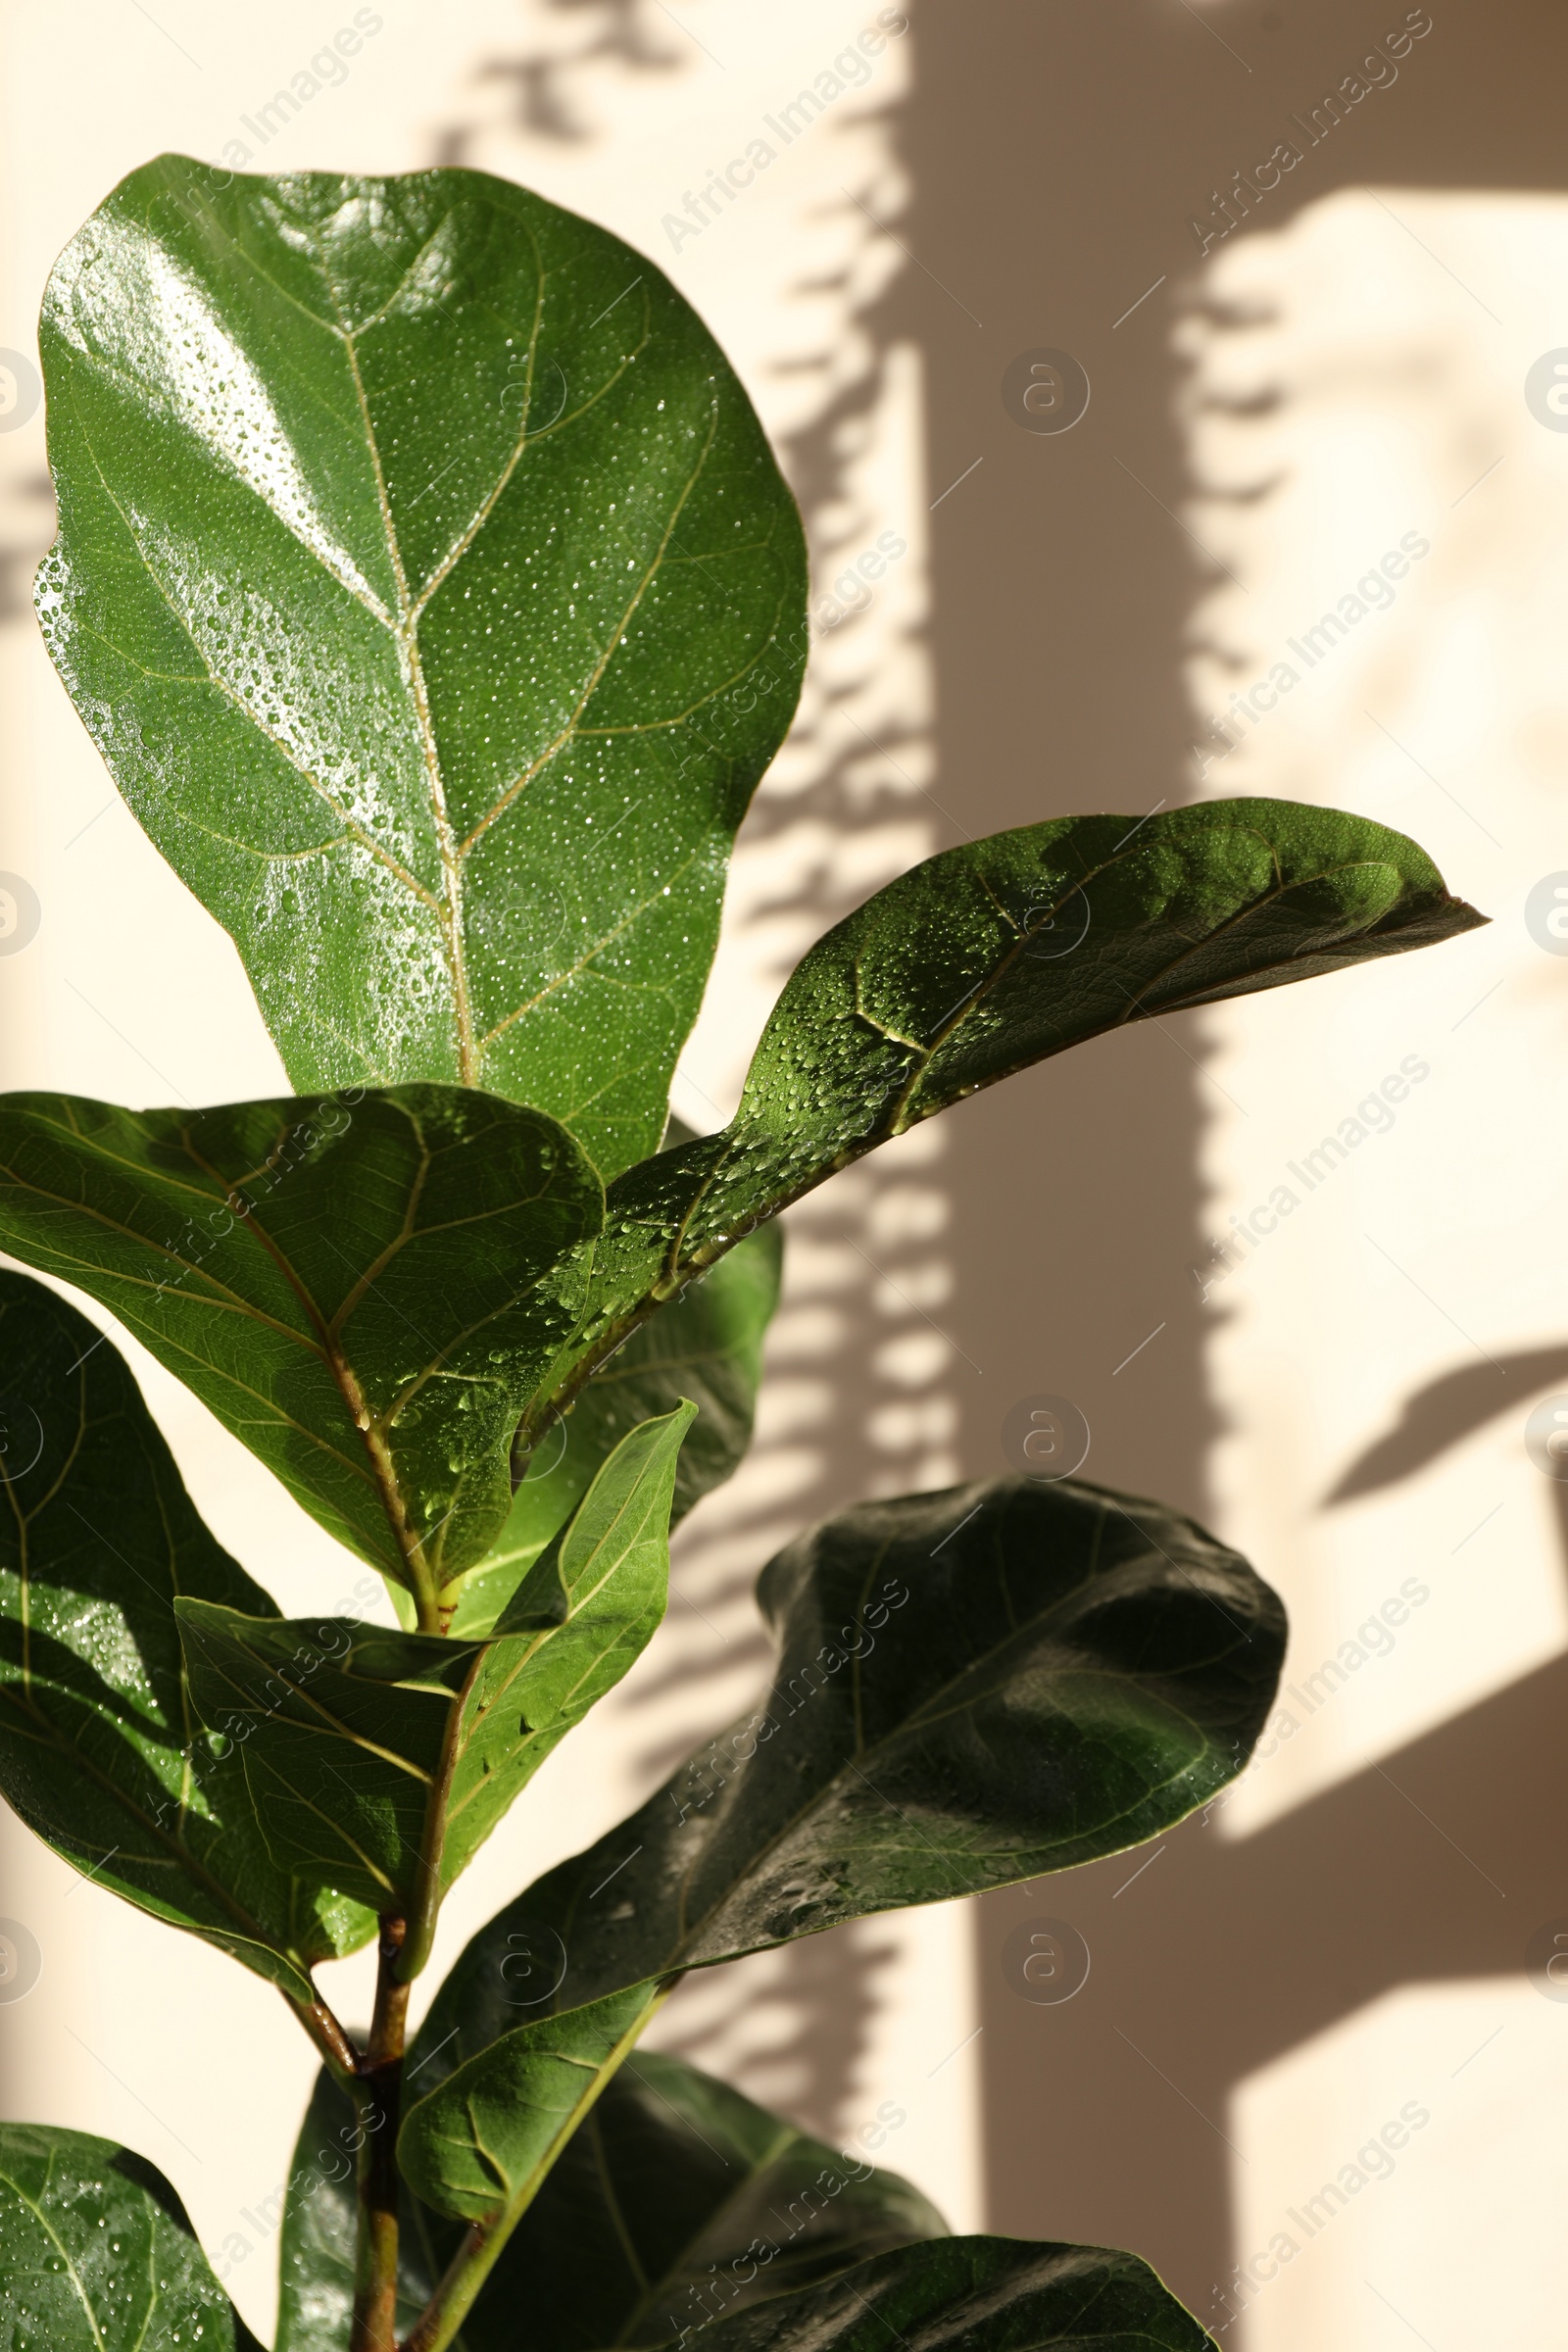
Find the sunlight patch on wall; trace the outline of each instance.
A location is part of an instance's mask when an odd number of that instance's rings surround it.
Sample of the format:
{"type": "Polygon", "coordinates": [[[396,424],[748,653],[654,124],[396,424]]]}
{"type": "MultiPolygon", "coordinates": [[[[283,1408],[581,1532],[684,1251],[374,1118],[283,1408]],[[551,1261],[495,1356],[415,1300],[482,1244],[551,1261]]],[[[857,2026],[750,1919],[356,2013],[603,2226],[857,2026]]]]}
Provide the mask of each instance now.
{"type": "Polygon", "coordinates": [[[1568,205],[1556,200],[1389,191],[1336,195],[1278,231],[1235,237],[1214,260],[1178,335],[1191,373],[1184,408],[1199,489],[1189,519],[1217,568],[1194,617],[1188,668],[1196,714],[1194,770],[1204,793],[1277,795],[1354,809],[1415,836],[1493,926],[1437,952],[1212,1012],[1207,1230],[1191,1277],[1213,1318],[1209,1362],[1230,1429],[1214,1463],[1223,1526],[1288,1598],[1294,1637],[1280,1712],[1226,1824],[1252,1828],[1529,1673],[1568,1643],[1558,1489],[1527,1457],[1524,1424],[1541,1396],[1568,1387],[1568,1284],[1560,1223],[1567,965],[1527,918],[1531,891],[1562,865],[1568,764],[1568,656],[1559,619],[1568,583],[1568,437],[1526,392],[1527,373],[1566,331],[1549,293],[1568,270],[1568,205]]]}

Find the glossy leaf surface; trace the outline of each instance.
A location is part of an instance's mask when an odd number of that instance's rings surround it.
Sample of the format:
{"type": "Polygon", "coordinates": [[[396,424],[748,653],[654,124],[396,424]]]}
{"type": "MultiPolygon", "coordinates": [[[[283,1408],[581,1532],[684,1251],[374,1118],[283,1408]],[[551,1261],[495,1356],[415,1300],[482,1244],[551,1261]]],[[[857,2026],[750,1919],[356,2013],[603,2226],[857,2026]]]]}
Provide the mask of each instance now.
{"type": "Polygon", "coordinates": [[[1448,894],[1433,863],[1405,837],[1358,816],[1278,801],[1246,800],[1179,808],[1146,819],[1101,815],[1054,819],[943,852],[895,881],[821,938],[792,974],[759,1043],[735,1118],[721,1133],[680,1146],[627,1172],[611,1189],[597,1289],[603,1325],[612,1327],[838,1168],[963,1097],[1075,1044],[1133,1022],[1309,977],[1452,937],[1485,919],[1448,894]]]}
{"type": "Polygon", "coordinates": [[[1245,1561],[1177,1513],[1087,1485],[1009,1479],[854,1508],[805,1534],[768,1564],[758,1592],[782,1650],[775,1682],[755,1710],[690,1759],[639,1812],[519,1896],[470,1941],[433,2005],[426,2031],[466,2055],[514,2023],[503,1962],[518,1942],[559,1956],[555,2001],[562,2010],[677,1969],[715,1963],[868,1913],[980,1891],[1123,1850],[1171,1827],[1240,1771],[1267,1714],[1283,1658],[1285,1612],[1245,1561]]]}
{"type": "Polygon", "coordinates": [[[356,1625],[350,1621],[255,1619],[206,1602],[181,1600],[177,1612],[195,1706],[208,1730],[236,1746],[261,1831],[275,1863],[311,1890],[334,1889],[379,1911],[418,1916],[427,1929],[430,1901],[450,1885],[552,1749],[628,1669],[661,1622],[667,1599],[669,1509],[676,1460],[695,1409],[690,1403],[628,1434],[599,1473],[564,1533],[541,1561],[520,1605],[486,1645],[356,1625]]]}
{"type": "MultiPolygon", "coordinates": [[[[707,2352],[881,2352],[895,2339],[910,2352],[945,2352],[957,2343],[967,2352],[1215,2352],[1212,2340],[1137,2256],[1104,2249],[988,2236],[944,2238],[886,2254],[805,2292],[773,2298],[727,2319],[716,2317],[701,2338],[707,2352]]],[[[709,2307],[722,2304],[716,2289],[709,2307]]]]}
{"type": "MultiPolygon", "coordinates": [[[[851,2159],[677,2058],[641,2050],[624,2061],[555,2163],[462,2326],[465,2352],[514,2352],[517,2311],[526,2299],[533,2352],[598,2352],[598,2347],[658,2345],[709,2314],[714,2276],[725,2281],[724,2311],[816,2281],[891,2247],[946,2233],[942,2217],[912,2184],[851,2151],[851,2159]]],[[[278,2352],[344,2352],[352,2298],[353,2186],[340,2150],[352,2140],[352,2115],[345,2093],[322,2074],[298,2145],[284,2234],[278,2352]]],[[[406,2193],[403,2210],[401,2328],[409,2330],[462,2239],[462,2228],[406,2193]]],[[[416,2082],[427,2082],[442,2062],[416,2053],[416,2082]]]]}
{"type": "Polygon", "coordinates": [[[744,391],[695,313],[656,266],[604,230],[506,181],[459,169],[381,178],[234,175],[168,155],[124,179],[66,249],[52,274],[40,332],[62,525],[36,599],[57,665],[130,806],[179,874],[233,935],[296,1088],[450,1079],[540,1105],[572,1126],[607,1175],[658,1147],[675,1056],[695,1015],[714,947],[729,843],[795,707],[806,645],[804,547],[799,517],[744,391]]]}
{"type": "Polygon", "coordinates": [[[312,1997],[308,1967],[360,1946],[374,1930],[374,1917],[338,1894],[305,1889],[272,1862],[257,1822],[237,1749],[220,1756],[203,1735],[184,1673],[174,1604],[180,1596],[277,1623],[270,1597],[229,1558],[199,1519],[122,1357],[76,1310],[28,1277],[0,1269],[0,1346],[7,1391],[0,1498],[0,1786],[24,1821],[78,1869],[152,1914],[198,1934],[303,2000],[312,1997]]]}
{"type": "Polygon", "coordinates": [[[543,1114],[464,1090],[431,1086],[375,1094],[137,1112],[68,1096],[0,1097],[0,1248],[96,1297],[201,1397],[324,1526],[413,1593],[432,1627],[440,1591],[487,1549],[510,1510],[510,1446],[517,1415],[570,1320],[568,1252],[601,1222],[600,1182],[571,1136],[543,1114]]]}
{"type": "Polygon", "coordinates": [[[453,1633],[487,1633],[532,1562],[586,1491],[598,1468],[629,1429],[690,1397],[699,1411],[678,1456],[672,1517],[675,1521],[736,1470],[750,1443],[765,1331],[778,1302],[783,1232],[775,1226],[760,1229],[632,1334],[622,1348],[592,1377],[566,1414],[553,1417],[536,1438],[505,1530],[490,1555],[463,1581],[453,1633]]]}
{"type": "Polygon", "coordinates": [[[148,2161],[108,2140],[56,2128],[0,2123],[0,2342],[8,2352],[152,2352],[153,2347],[190,2346],[202,2352],[260,2352],[215,2278],[173,2187],[148,2161]]]}

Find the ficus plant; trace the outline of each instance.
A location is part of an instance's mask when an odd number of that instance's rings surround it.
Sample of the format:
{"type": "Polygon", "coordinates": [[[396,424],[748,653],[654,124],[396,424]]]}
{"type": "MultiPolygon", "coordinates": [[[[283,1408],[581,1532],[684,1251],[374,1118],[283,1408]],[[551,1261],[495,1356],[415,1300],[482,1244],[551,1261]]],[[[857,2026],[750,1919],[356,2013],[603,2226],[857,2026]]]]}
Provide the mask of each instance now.
{"type": "MultiPolygon", "coordinates": [[[[1132,2254],[951,2233],[915,2187],[637,2039],[682,1975],[877,1912],[1035,1879],[1161,1835],[1242,1770],[1272,1701],[1286,1633],[1281,1603],[1245,1561],[1177,1512],[1077,1481],[1011,1477],[849,1508],[786,1545],[758,1588],[779,1656],[770,1689],[619,1827],[523,1890],[460,1954],[410,2039],[408,2015],[452,1883],[561,1740],[592,1771],[583,1719],[638,1659],[666,1607],[669,1530],[743,1455],[779,1275],[778,1212],[837,1170],[982,1087],[1107,1030],[1443,940],[1480,921],[1404,837],[1348,814],[1258,799],[1042,821],[929,858],[823,935],[787,981],[720,1133],[672,1131],[668,1086],[710,969],[731,840],[792,716],[808,648],[803,525],[744,391],[689,304],[642,255],[544,199],[478,172],[239,177],[167,156],[122,182],[53,270],[41,329],[60,528],[36,591],[52,658],[121,790],[172,866],[232,936],[295,1092],[278,1100],[144,1110],[42,1092],[0,1099],[0,1248],[27,1272],[0,1273],[9,1438],[0,1464],[0,1784],[22,1819],[77,1871],[270,1982],[320,2054],[283,2216],[279,2352],[589,2352],[705,2338],[712,2352],[936,2345],[1198,2348],[1210,2339],[1132,2254]],[[202,1524],[126,1364],[70,1293],[137,1337],[390,1592],[398,1623],[289,1618],[202,1524]],[[374,1942],[378,1984],[368,2031],[335,2014],[329,1964],[374,1942]]],[[[168,2182],[139,2155],[75,2131],[0,2127],[4,2342],[68,2352],[253,2345],[168,2182]]]]}

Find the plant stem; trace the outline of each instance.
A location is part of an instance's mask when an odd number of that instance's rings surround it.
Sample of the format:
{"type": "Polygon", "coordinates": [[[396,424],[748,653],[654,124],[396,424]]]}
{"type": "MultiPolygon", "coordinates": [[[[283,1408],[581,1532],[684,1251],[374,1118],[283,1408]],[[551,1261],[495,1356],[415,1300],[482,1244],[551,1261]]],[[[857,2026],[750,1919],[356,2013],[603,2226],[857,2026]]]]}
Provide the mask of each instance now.
{"type": "Polygon", "coordinates": [[[471,2225],[415,2328],[396,2352],[447,2352],[519,2222],[542,2186],[553,2166],[612,2078],[624,2063],[651,2019],[679,1981],[678,1974],[654,1983],[638,2015],[617,2040],[606,2043],[604,2056],[573,2110],[561,2116],[558,2137],[527,2179],[514,2188],[508,2203],[485,2222],[471,2225]]]}
{"type": "Polygon", "coordinates": [[[381,1921],[376,1998],[369,2041],[355,2086],[362,2137],[358,2160],[356,2279],[350,2352],[396,2352],[396,2312],[398,2270],[398,2175],[396,2153],[409,1986],[398,1981],[397,1966],[406,1932],[404,1919],[390,1916],[381,1921]]]}
{"type": "Polygon", "coordinates": [[[360,2053],[326,2003],[318,1997],[310,2004],[285,1992],[291,2010],[323,2058],[330,2072],[344,2082],[352,2082],[359,2072],[361,2063],[360,2053]]]}

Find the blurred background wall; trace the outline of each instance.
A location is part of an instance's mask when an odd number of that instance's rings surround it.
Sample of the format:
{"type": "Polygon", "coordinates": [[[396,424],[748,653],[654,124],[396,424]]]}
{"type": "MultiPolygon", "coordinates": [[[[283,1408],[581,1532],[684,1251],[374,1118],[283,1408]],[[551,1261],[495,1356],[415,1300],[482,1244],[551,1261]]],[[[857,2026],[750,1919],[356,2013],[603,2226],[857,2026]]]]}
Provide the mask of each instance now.
{"type": "MultiPolygon", "coordinates": [[[[1189,1507],[1250,1552],[1293,1612],[1288,1684],[1258,1759],[1234,1796],[1145,1854],[962,1906],[846,1930],[683,1987],[661,2038],[818,2129],[853,2125],[891,2098],[906,2117],[886,2150],[964,2227],[1134,2245],[1245,2352],[1567,2342],[1547,2257],[1567,2181],[1568,2011],[1529,1955],[1567,1917],[1563,1494],[1526,1452],[1526,1419],[1568,1384],[1557,1186],[1563,966],[1536,888],[1568,867],[1560,780],[1568,747],[1563,611],[1568,451],[1549,354],[1568,354],[1568,215],[1559,133],[1568,28],[1538,2],[912,0],[906,9],[802,0],[784,17],[739,0],[385,0],[369,10],[285,0],[261,17],[181,0],[87,0],[4,17],[2,345],[22,358],[0,420],[0,868],[36,892],[40,920],[0,937],[0,1080],[145,1102],[224,1100],[282,1086],[230,945],[186,897],[121,806],[41,654],[24,592],[52,523],[26,368],[51,257],[121,173],[167,146],[263,171],[473,165],[522,179],[609,223],[671,272],[735,356],[804,502],[814,547],[813,661],[800,718],[741,839],[717,983],[682,1062],[675,1106],[700,1128],[726,1116],[769,999],[808,940],[896,870],[962,837],[1065,811],[1264,792],[1357,808],[1414,833],[1494,925],[1434,955],[1126,1033],[980,1099],[801,1205],[755,1457],[683,1532],[667,1627],[607,1711],[590,1778],[569,1741],[450,1903],[434,1974],[506,1894],[620,1816],[763,1672],[750,1581],[780,1540],[846,1499],[1001,1470],[1000,1426],[1019,1396],[1064,1392],[1091,1422],[1090,1475],[1189,1507]],[[1012,1928],[1066,1918],[1091,1944],[1091,1980],[1071,2003],[1034,2006],[1003,1964],[1012,1928]],[[1088,373],[1090,406],[1067,432],[1029,430],[1018,369],[1049,349],[1088,373]],[[256,118],[352,22],[364,46],[263,141],[256,118]],[[760,135],[776,158],[716,219],[690,200],[760,135]],[[817,118],[785,145],[764,119],[836,82],[817,118]],[[862,73],[848,45],[878,24],[887,41],[862,73]],[[1361,2153],[1405,2113],[1397,2157],[1361,2153]]],[[[286,2171],[311,2053],[265,1987],[82,1884],[11,1823],[0,1832],[0,1910],[37,1936],[43,1975],[0,2015],[4,2110],[125,2137],[174,2178],[254,2325],[268,2326],[276,2247],[251,2220],[286,2171]],[[242,2144],[226,2112],[236,2067],[257,2102],[242,2144]]],[[[127,1344],[204,1511],[288,1608],[346,1591],[344,1561],[190,1397],[127,1344]]]]}

